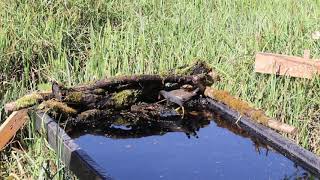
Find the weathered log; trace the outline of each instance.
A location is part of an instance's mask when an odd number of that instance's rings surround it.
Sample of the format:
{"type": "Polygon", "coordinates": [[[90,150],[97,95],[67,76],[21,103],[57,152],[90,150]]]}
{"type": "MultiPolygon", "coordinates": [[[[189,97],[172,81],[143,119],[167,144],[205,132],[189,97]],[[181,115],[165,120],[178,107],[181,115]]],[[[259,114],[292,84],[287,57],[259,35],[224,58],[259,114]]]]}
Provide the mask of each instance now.
{"type": "Polygon", "coordinates": [[[210,85],[214,82],[219,80],[220,78],[215,70],[207,65],[204,61],[196,61],[185,67],[179,67],[177,68],[161,74],[162,75],[140,75],[126,76],[122,76],[100,80],[92,84],[79,86],[72,88],[73,91],[92,91],[96,89],[104,89],[109,91],[115,91],[121,89],[127,89],[144,86],[145,85],[150,85],[155,84],[162,85],[157,88],[163,88],[164,83],[170,83],[189,84],[202,86],[205,85],[210,85]]]}
{"type": "Polygon", "coordinates": [[[53,97],[52,93],[49,91],[43,91],[41,92],[35,92],[24,96],[13,102],[8,102],[10,103],[5,104],[4,108],[6,113],[8,113],[8,114],[14,111],[17,111],[21,109],[27,108],[42,102],[43,101],[50,99],[53,97]]]}
{"type": "Polygon", "coordinates": [[[283,123],[266,116],[264,112],[260,110],[250,107],[248,103],[238,99],[230,95],[228,92],[214,89],[210,87],[207,87],[204,93],[204,95],[208,97],[223,103],[230,107],[230,108],[235,110],[239,112],[242,115],[248,116],[249,117],[253,120],[264,125],[276,130],[290,134],[294,133],[297,129],[293,126],[283,123]]]}
{"type": "Polygon", "coordinates": [[[102,89],[113,90],[124,86],[128,89],[130,85],[135,86],[137,85],[142,87],[145,82],[146,84],[153,83],[163,85],[166,83],[176,83],[185,84],[189,83],[194,85],[201,82],[199,81],[202,80],[204,81],[201,83],[206,83],[211,84],[215,81],[218,81],[219,79],[218,73],[216,72],[210,67],[202,61],[197,61],[185,67],[179,67],[176,69],[163,73],[160,75],[143,75],[123,76],[111,78],[106,78],[108,79],[101,80],[89,85],[78,86],[73,88],[73,90],[80,91],[92,90],[97,89],[102,89]]]}
{"type": "Polygon", "coordinates": [[[55,118],[63,121],[67,119],[72,116],[77,116],[75,115],[79,112],[77,110],[73,108],[62,102],[52,99],[51,99],[41,103],[37,108],[37,109],[47,113],[54,117],[55,118]]]}
{"type": "Polygon", "coordinates": [[[68,122],[71,127],[79,127],[89,129],[86,127],[98,126],[101,128],[105,127],[111,124],[115,124],[124,125],[123,121],[127,121],[133,124],[140,122],[141,123],[160,121],[171,121],[181,120],[180,114],[176,112],[173,108],[169,108],[165,105],[160,104],[156,103],[149,104],[145,103],[138,103],[140,104],[135,104],[131,106],[131,108],[123,110],[119,110],[111,108],[109,109],[92,109],[81,112],[75,117],[69,119],[68,122]]]}
{"type": "Polygon", "coordinates": [[[86,86],[81,86],[68,89],[56,83],[54,83],[52,88],[55,98],[61,101],[66,103],[71,106],[76,106],[80,107],[84,110],[95,108],[102,109],[109,107],[116,108],[125,108],[129,105],[134,103],[129,97],[136,99],[134,100],[149,101],[155,101],[158,99],[160,90],[165,89],[165,83],[176,83],[180,86],[187,84],[191,84],[195,86],[203,88],[208,83],[206,75],[202,74],[186,76],[172,76],[164,78],[158,75],[150,75],[128,76],[124,76],[116,78],[102,80],[92,85],[86,86]],[[128,92],[135,92],[134,95],[126,97],[123,97],[124,92],[128,92]],[[97,90],[98,90],[101,95],[97,95],[97,90]],[[143,97],[143,100],[138,98],[143,97]],[[130,103],[123,103],[128,102],[130,103]]]}
{"type": "Polygon", "coordinates": [[[63,126],[67,127],[66,128],[66,131],[69,131],[75,129],[78,131],[91,129],[95,129],[97,126],[100,129],[107,127],[114,121],[113,118],[115,112],[113,111],[107,110],[92,109],[81,112],[73,117],[69,117],[68,120],[63,122],[63,126]]]}
{"type": "Polygon", "coordinates": [[[144,75],[122,76],[108,79],[100,80],[90,85],[84,85],[75,87],[70,90],[77,91],[92,91],[96,89],[102,89],[106,90],[110,92],[121,90],[121,89],[140,88],[147,85],[153,84],[162,85],[158,88],[163,88],[164,84],[167,83],[177,83],[182,85],[184,84],[188,84],[197,85],[199,84],[201,80],[206,80],[204,74],[197,74],[199,75],[180,76],[176,76],[176,75],[165,77],[158,75],[144,75]]]}
{"type": "Polygon", "coordinates": [[[199,87],[200,91],[203,92],[206,85],[211,85],[214,81],[218,81],[219,77],[216,72],[203,61],[195,61],[195,62],[185,67],[181,67],[167,72],[160,75],[143,75],[123,76],[105,79],[96,82],[92,84],[73,87],[74,88],[67,88],[60,84],[54,81],[52,83],[52,92],[38,92],[27,95],[14,102],[9,103],[4,106],[7,113],[32,106],[53,98],[77,109],[80,107],[79,111],[97,108],[105,108],[109,106],[116,107],[118,103],[110,102],[115,92],[117,93],[126,90],[137,90],[141,91],[141,97],[145,98],[138,100],[149,102],[156,101],[159,95],[159,90],[170,90],[178,88],[185,84],[189,84],[193,86],[199,87]],[[166,84],[177,84],[174,86],[166,86],[166,84]]]}

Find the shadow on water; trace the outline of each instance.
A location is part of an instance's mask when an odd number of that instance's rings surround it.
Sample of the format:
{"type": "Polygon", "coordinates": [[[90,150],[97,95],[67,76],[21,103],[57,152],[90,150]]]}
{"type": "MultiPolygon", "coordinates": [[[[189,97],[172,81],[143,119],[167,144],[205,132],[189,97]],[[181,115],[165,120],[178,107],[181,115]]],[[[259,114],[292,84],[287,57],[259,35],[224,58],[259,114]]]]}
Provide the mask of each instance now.
{"type": "Polygon", "coordinates": [[[100,124],[99,127],[89,129],[83,128],[78,128],[68,129],[68,133],[94,160],[108,171],[113,176],[117,179],[311,179],[311,174],[257,139],[249,135],[249,133],[243,130],[236,125],[226,121],[211,113],[204,111],[198,112],[194,111],[187,114],[184,119],[177,119],[173,121],[159,120],[139,121],[127,120],[118,116],[115,119],[106,121],[111,123],[100,124]]]}

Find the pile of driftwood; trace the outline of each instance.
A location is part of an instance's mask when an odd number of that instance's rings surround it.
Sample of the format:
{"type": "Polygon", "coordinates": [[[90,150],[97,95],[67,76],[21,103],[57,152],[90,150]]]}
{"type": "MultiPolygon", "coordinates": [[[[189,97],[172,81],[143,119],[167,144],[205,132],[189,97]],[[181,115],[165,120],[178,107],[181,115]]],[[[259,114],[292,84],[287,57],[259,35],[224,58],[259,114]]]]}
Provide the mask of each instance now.
{"type": "MultiPolygon", "coordinates": [[[[184,115],[192,111],[203,108],[202,100],[209,97],[225,104],[237,111],[241,114],[247,116],[256,121],[272,128],[289,133],[293,132],[295,128],[279,122],[267,117],[262,111],[252,108],[246,103],[231,96],[226,92],[210,88],[211,85],[219,80],[219,76],[215,70],[202,61],[197,61],[187,66],[178,68],[158,75],[142,75],[124,76],[104,79],[90,84],[73,87],[66,87],[56,82],[52,82],[52,90],[47,92],[35,92],[21,98],[14,102],[9,103],[4,106],[7,113],[15,112],[9,118],[10,123],[5,124],[2,129],[8,127],[17,127],[13,124],[20,121],[10,119],[17,119],[17,112],[21,112],[26,113],[26,109],[30,109],[45,112],[62,124],[68,127],[87,128],[101,126],[110,127],[110,124],[127,125],[148,129],[148,122],[153,121],[159,122],[168,121],[177,121],[183,119],[184,115]],[[180,106],[183,111],[177,111],[176,108],[180,106]]],[[[11,131],[6,131],[8,138],[15,131],[20,128],[23,123],[22,121],[17,128],[11,128],[11,131]]],[[[0,129],[0,138],[1,136],[1,127],[0,129]]]]}
{"type": "MultiPolygon", "coordinates": [[[[66,87],[56,82],[52,82],[52,90],[48,92],[34,92],[4,106],[7,113],[27,108],[34,110],[45,112],[62,124],[70,127],[85,128],[107,126],[111,123],[117,123],[121,122],[124,124],[128,123],[134,124],[147,122],[147,120],[158,121],[172,121],[180,119],[183,115],[174,109],[178,106],[170,101],[162,101],[164,97],[160,95],[160,91],[167,92],[179,89],[183,87],[182,94],[197,89],[197,93],[194,94],[194,99],[204,92],[205,88],[215,82],[219,79],[216,72],[204,62],[199,61],[183,67],[156,75],[142,75],[124,76],[104,79],[90,84],[73,87],[66,87]]],[[[192,101],[195,103],[186,103],[183,108],[194,107],[197,101],[192,101]]]]}

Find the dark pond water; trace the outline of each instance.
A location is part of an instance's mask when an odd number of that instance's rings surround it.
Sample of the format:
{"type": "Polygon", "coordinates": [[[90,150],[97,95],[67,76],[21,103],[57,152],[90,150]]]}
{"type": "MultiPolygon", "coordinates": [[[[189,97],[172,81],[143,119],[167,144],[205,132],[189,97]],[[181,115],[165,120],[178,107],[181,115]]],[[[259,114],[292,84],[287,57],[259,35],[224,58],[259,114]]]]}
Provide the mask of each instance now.
{"type": "Polygon", "coordinates": [[[165,122],[149,122],[148,128],[131,125],[119,126],[119,124],[113,125],[103,131],[93,132],[83,132],[79,134],[72,134],[75,140],[88,154],[113,177],[117,179],[144,179],[148,180],[157,179],[197,179],[201,180],[210,179],[279,179],[308,179],[309,173],[285,157],[252,138],[245,132],[220,120],[216,120],[212,117],[200,119],[196,118],[188,117],[188,119],[169,123],[165,122]]]}

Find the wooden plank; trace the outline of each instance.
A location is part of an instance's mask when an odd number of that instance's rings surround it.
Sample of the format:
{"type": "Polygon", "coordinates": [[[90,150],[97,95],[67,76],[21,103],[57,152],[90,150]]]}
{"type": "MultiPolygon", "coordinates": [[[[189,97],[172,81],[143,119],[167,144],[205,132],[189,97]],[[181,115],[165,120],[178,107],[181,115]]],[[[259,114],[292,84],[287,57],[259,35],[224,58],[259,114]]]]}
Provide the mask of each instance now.
{"type": "Polygon", "coordinates": [[[295,56],[290,56],[277,54],[267,53],[257,53],[255,59],[255,72],[271,74],[291,76],[294,77],[306,78],[310,79],[312,78],[320,72],[320,61],[316,59],[312,60],[309,60],[310,53],[309,51],[305,51],[304,56],[304,58],[295,56]]]}
{"type": "Polygon", "coordinates": [[[269,128],[266,127],[251,120],[247,116],[242,116],[237,112],[231,109],[227,106],[210,98],[207,98],[206,108],[213,111],[217,113],[223,118],[233,123],[237,123],[241,128],[249,132],[253,136],[257,137],[263,142],[264,142],[285,156],[312,173],[317,177],[320,177],[320,158],[311,152],[301,147],[295,143],[269,128]]]}
{"type": "Polygon", "coordinates": [[[275,130],[286,133],[290,134],[294,134],[297,130],[297,128],[288,124],[286,124],[274,119],[269,119],[267,125],[269,127],[275,130]]]}
{"type": "Polygon", "coordinates": [[[303,58],[306,60],[309,60],[310,58],[310,50],[304,50],[304,54],[303,58]]]}
{"type": "Polygon", "coordinates": [[[14,137],[17,131],[23,127],[23,126],[29,118],[27,109],[21,109],[23,110],[15,111],[13,112],[0,127],[0,150],[2,150],[12,138],[13,137],[14,137]]]}
{"type": "Polygon", "coordinates": [[[34,112],[33,114],[35,121],[35,126],[38,131],[44,134],[47,138],[47,140],[50,145],[55,151],[59,157],[62,162],[81,180],[92,179],[97,180],[112,179],[105,171],[105,170],[98,165],[87,153],[78,146],[54,120],[44,113],[40,113],[34,112]]]}

